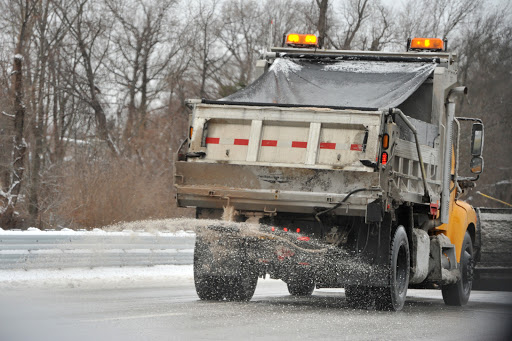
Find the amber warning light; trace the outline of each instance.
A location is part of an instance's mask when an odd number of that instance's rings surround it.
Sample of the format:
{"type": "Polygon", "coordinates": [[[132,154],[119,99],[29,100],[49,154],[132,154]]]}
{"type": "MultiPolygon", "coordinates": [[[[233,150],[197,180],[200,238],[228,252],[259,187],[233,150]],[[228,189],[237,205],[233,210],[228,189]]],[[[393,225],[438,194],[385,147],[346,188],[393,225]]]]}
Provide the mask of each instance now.
{"type": "Polygon", "coordinates": [[[315,35],[309,34],[298,34],[292,33],[294,34],[288,34],[286,40],[286,45],[292,46],[296,46],[301,47],[299,46],[310,47],[316,47],[317,45],[317,38],[315,35]]]}
{"type": "Polygon", "coordinates": [[[435,50],[440,51],[444,50],[445,46],[445,44],[443,40],[439,38],[413,38],[410,42],[409,48],[412,50],[435,50]]]}

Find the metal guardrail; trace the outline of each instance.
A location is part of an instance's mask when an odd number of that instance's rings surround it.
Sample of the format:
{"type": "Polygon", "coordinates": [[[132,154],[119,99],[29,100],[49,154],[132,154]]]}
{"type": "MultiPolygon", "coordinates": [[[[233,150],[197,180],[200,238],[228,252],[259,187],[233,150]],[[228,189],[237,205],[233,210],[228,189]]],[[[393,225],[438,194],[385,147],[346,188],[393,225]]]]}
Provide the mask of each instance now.
{"type": "Polygon", "coordinates": [[[27,231],[0,231],[0,269],[25,269],[48,268],[139,266],[166,265],[179,265],[192,264],[195,238],[195,233],[181,231],[177,233],[163,232],[152,233],[127,231],[117,232],[107,232],[96,230],[91,232],[85,231],[41,231],[33,229],[27,231]]]}

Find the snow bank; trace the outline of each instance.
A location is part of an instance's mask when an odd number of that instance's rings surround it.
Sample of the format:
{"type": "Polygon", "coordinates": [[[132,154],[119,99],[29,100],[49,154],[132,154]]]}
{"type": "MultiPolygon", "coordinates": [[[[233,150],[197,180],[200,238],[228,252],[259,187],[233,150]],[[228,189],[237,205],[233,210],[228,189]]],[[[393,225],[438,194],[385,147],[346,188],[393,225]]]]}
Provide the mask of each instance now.
{"type": "Polygon", "coordinates": [[[86,268],[72,268],[60,270],[51,269],[23,270],[0,270],[0,289],[15,289],[19,287],[26,288],[51,288],[98,287],[98,286],[113,287],[126,287],[142,285],[163,285],[167,286],[187,284],[188,285],[193,285],[193,269],[192,265],[161,265],[149,267],[119,267],[115,268],[107,267],[90,269],[86,268]]]}
{"type": "Polygon", "coordinates": [[[53,230],[42,230],[32,227],[24,231],[18,229],[10,230],[4,230],[0,228],[0,234],[19,234],[46,235],[49,233],[56,233],[64,235],[90,235],[104,235],[108,234],[115,235],[131,235],[135,234],[142,235],[150,235],[159,234],[167,236],[187,237],[194,236],[195,228],[226,223],[219,220],[215,220],[184,218],[179,218],[175,219],[144,220],[129,222],[122,222],[110,225],[100,228],[94,228],[91,232],[84,229],[74,230],[67,228],[63,228],[59,231],[53,230]]]}

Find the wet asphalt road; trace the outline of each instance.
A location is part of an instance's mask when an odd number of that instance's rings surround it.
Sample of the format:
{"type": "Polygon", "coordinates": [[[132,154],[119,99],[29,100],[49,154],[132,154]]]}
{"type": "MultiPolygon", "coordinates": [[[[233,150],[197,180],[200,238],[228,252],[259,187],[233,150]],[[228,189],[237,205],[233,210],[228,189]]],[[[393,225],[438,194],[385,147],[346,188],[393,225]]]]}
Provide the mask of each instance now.
{"type": "Polygon", "coordinates": [[[311,298],[299,299],[289,296],[284,283],[278,281],[260,280],[256,293],[252,301],[244,303],[230,302],[205,302],[197,300],[192,281],[167,285],[160,283],[146,283],[136,286],[115,288],[106,286],[53,289],[49,288],[29,289],[19,288],[1,289],[0,294],[0,340],[228,340],[295,340],[299,339],[322,340],[326,339],[353,340],[512,340],[512,292],[473,292],[469,304],[463,307],[449,307],[444,305],[440,291],[426,290],[409,290],[407,303],[403,311],[397,313],[348,308],[343,290],[326,289],[316,290],[311,298]]]}

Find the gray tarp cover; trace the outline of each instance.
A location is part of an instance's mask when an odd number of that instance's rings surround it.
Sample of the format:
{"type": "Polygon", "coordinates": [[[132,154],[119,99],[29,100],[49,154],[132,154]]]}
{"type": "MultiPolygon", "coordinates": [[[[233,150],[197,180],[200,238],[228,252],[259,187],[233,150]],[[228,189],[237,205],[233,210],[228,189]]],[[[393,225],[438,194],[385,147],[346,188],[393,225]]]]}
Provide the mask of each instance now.
{"type": "Polygon", "coordinates": [[[331,106],[384,108],[395,107],[403,102],[426,80],[436,67],[436,63],[412,62],[340,61],[332,62],[312,61],[284,58],[277,58],[266,73],[244,89],[222,99],[223,101],[266,103],[331,106]]]}

